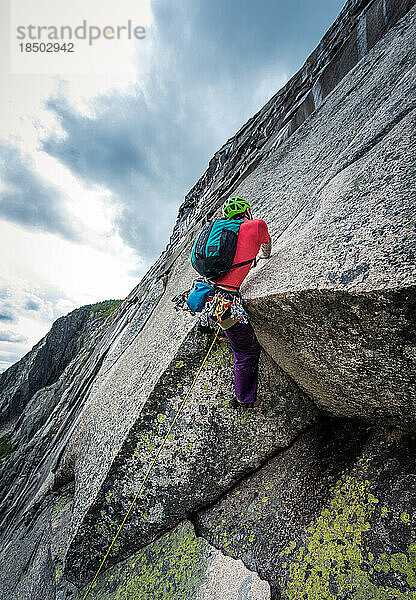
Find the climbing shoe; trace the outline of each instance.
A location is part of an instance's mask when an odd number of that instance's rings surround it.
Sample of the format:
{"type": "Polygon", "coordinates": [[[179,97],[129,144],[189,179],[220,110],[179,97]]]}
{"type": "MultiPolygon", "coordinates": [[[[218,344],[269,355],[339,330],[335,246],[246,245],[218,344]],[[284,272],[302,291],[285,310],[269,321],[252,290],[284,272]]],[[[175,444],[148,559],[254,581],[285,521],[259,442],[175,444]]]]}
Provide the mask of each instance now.
{"type": "Polygon", "coordinates": [[[233,399],[231,403],[232,408],[237,408],[248,409],[258,407],[261,403],[261,399],[257,397],[255,401],[254,402],[244,403],[243,403],[237,400],[239,399],[233,398],[233,399]]]}

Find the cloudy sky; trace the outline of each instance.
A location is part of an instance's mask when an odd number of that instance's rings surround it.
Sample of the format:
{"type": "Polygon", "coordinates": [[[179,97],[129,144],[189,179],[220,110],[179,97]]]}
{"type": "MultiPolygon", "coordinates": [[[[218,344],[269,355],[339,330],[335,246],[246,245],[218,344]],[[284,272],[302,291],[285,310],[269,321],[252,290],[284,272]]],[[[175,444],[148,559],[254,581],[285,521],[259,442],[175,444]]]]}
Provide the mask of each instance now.
{"type": "Polygon", "coordinates": [[[212,154],[298,70],[343,7],[342,0],[167,0],[88,0],[88,4],[80,0],[2,0],[0,5],[2,29],[0,63],[0,300],[0,372],[21,357],[47,332],[55,319],[76,307],[105,299],[125,297],[166,245],[183,197],[204,171],[212,154]],[[50,56],[19,51],[16,25],[78,25],[84,21],[98,27],[131,23],[145,27],[145,39],[98,40],[89,46],[87,39],[74,42],[76,52],[71,55],[60,52],[50,56]]]}

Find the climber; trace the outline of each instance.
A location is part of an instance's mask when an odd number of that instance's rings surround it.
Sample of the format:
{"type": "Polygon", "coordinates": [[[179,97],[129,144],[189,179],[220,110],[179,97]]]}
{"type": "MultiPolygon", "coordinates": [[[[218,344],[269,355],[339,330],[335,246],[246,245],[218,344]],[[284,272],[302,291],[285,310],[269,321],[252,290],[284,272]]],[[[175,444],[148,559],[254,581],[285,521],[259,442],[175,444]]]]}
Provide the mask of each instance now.
{"type": "MultiPolygon", "coordinates": [[[[195,243],[191,258],[194,268],[205,275],[204,279],[198,281],[191,290],[176,297],[177,307],[195,312],[201,312],[202,316],[218,323],[229,342],[234,354],[236,399],[233,404],[234,407],[253,408],[260,404],[260,400],[257,396],[258,366],[260,347],[243,305],[239,289],[256,259],[268,259],[271,254],[271,240],[265,220],[253,219],[250,205],[245,199],[233,196],[223,204],[223,214],[225,219],[215,221],[205,226],[207,232],[213,234],[207,240],[226,239],[228,244],[232,245],[232,235],[221,236],[221,228],[232,230],[237,234],[235,252],[233,259],[226,272],[217,277],[205,274],[216,271],[203,271],[203,261],[211,259],[202,259],[198,265],[198,258],[202,254],[195,251],[198,239],[195,243]],[[201,300],[199,307],[190,302],[196,297],[201,300]],[[215,224],[219,226],[219,235],[212,232],[215,224]],[[189,297],[193,291],[193,298],[189,297]]],[[[203,240],[207,239],[207,234],[200,235],[203,240]]],[[[208,254],[213,254],[210,250],[213,246],[208,246],[208,254]]]]}
{"type": "MultiPolygon", "coordinates": [[[[222,317],[220,325],[229,341],[234,354],[236,403],[245,407],[254,407],[260,405],[260,400],[257,396],[258,366],[260,347],[252,326],[249,321],[243,323],[231,315],[231,311],[229,307],[222,317]]],[[[232,197],[226,201],[223,207],[223,214],[228,219],[237,219],[243,221],[238,234],[237,246],[234,258],[233,265],[253,258],[268,259],[271,253],[271,240],[266,223],[259,219],[253,219],[249,203],[242,198],[232,197]]],[[[239,289],[253,264],[249,263],[231,270],[217,279],[212,280],[220,290],[226,290],[225,294],[237,295],[241,303],[239,289]]]]}

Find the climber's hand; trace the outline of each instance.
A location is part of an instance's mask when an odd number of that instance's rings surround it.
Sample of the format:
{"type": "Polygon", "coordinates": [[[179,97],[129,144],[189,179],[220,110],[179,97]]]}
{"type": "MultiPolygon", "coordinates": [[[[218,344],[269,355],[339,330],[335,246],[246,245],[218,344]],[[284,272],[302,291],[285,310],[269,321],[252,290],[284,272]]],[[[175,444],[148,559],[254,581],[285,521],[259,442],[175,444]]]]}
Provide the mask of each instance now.
{"type": "Polygon", "coordinates": [[[269,259],[271,255],[270,253],[268,254],[261,250],[257,256],[256,258],[257,260],[264,259],[269,259]]]}

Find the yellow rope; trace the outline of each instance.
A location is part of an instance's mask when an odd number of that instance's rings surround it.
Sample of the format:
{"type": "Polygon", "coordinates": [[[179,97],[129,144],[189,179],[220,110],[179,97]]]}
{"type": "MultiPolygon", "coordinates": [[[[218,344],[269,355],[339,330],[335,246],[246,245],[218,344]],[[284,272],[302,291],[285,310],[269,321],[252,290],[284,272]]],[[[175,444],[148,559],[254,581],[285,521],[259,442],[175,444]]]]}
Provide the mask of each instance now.
{"type": "Polygon", "coordinates": [[[213,346],[218,336],[221,327],[219,327],[208,351],[186,395],[179,408],[173,421],[148,469],[144,478],[127,512],[120,525],[118,530],[113,539],[97,571],[82,600],[85,600],[88,596],[105,562],[126,521],[143,488],[146,481],[163,447],[181,412],[195,384],[197,379],[207,360],[213,346]]]}

